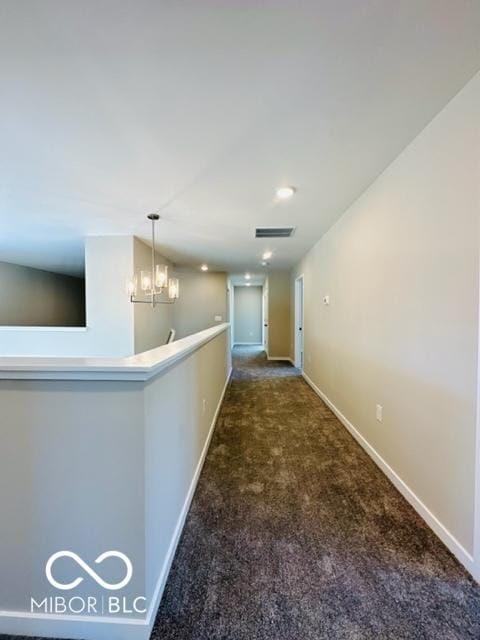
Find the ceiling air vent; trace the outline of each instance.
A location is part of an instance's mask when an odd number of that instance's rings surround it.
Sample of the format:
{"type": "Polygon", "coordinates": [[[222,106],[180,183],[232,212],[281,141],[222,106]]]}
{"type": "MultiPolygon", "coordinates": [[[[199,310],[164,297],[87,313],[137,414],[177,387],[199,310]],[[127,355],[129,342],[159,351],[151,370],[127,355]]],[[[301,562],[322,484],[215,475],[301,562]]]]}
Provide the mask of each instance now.
{"type": "Polygon", "coordinates": [[[295,228],[293,227],[278,227],[276,228],[256,228],[255,233],[255,238],[287,238],[292,236],[294,232],[295,228]]]}

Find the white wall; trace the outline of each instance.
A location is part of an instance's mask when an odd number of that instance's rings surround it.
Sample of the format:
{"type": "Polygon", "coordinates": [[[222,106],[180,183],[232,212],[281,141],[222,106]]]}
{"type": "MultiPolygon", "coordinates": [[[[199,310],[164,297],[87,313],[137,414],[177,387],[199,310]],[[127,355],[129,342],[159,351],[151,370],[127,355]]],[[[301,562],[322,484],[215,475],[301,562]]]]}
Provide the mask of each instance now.
{"type": "Polygon", "coordinates": [[[164,344],[171,327],[176,328],[176,340],[225,321],[227,314],[227,279],[225,273],[203,273],[187,269],[175,269],[161,256],[157,254],[157,261],[164,262],[170,267],[169,275],[178,277],[180,281],[180,299],[174,304],[158,304],[153,310],[149,304],[131,304],[126,289],[126,283],[132,274],[142,269],[151,270],[151,258],[150,247],[133,236],[96,236],[86,238],[85,246],[86,328],[41,329],[27,327],[8,329],[0,327],[0,355],[77,356],[85,357],[94,356],[120,357],[142,352],[164,344]]]}
{"type": "Polygon", "coordinates": [[[41,330],[29,327],[11,330],[0,327],[0,355],[77,356],[125,356],[134,354],[134,338],[133,307],[126,292],[126,281],[133,271],[133,236],[99,236],[86,238],[85,247],[85,275],[87,328],[82,330],[74,328],[41,330]]]}
{"type": "Polygon", "coordinates": [[[394,471],[432,515],[431,521],[453,550],[465,560],[473,552],[474,525],[475,439],[478,328],[480,173],[480,75],[476,76],[403,152],[302,260],[294,273],[305,275],[305,373],[394,471]],[[383,405],[383,424],[375,420],[375,404],[383,405]],[[330,307],[321,303],[324,294],[330,295],[330,307]]]}
{"type": "Polygon", "coordinates": [[[234,344],[260,344],[262,341],[262,286],[234,286],[234,344]]]}

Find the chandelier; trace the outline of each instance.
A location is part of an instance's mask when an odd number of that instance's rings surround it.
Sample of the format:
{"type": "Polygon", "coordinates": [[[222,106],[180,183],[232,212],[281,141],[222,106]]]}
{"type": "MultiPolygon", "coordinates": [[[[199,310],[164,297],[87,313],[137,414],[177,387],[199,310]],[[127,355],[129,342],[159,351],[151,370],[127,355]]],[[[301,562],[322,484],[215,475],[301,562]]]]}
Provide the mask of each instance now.
{"type": "Polygon", "coordinates": [[[127,281],[127,291],[130,297],[130,301],[134,303],[151,304],[152,308],[155,308],[156,304],[173,304],[179,297],[179,282],[177,278],[168,278],[168,266],[163,264],[156,264],[155,239],[155,224],[161,217],[157,214],[150,214],[146,217],[152,222],[152,243],[151,270],[141,270],[139,274],[135,274],[127,281]],[[159,297],[167,292],[167,299],[159,297]]]}

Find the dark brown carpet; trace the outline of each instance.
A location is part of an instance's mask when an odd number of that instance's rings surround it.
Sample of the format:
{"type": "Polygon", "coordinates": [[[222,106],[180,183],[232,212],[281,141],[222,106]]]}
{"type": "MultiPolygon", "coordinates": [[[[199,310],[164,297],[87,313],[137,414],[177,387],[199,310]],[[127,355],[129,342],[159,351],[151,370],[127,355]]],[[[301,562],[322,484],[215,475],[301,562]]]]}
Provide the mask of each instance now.
{"type": "Polygon", "coordinates": [[[264,355],[250,348],[236,349],[233,379],[227,391],[207,458],[176,554],[156,620],[151,640],[435,640],[480,639],[480,589],[292,367],[267,361],[264,355]]]}
{"type": "Polygon", "coordinates": [[[246,347],[235,350],[234,372],[162,600],[152,636],[153,640],[388,640],[444,640],[480,638],[480,589],[292,367],[267,361],[264,354],[246,347]]]}

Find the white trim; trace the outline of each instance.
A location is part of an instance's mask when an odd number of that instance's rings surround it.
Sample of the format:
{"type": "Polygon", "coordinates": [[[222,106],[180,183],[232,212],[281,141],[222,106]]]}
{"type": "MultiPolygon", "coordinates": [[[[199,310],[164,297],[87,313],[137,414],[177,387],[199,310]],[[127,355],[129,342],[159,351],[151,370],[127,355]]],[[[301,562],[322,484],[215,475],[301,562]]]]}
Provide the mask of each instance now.
{"type": "Polygon", "coordinates": [[[59,380],[136,380],[145,381],[167,369],[198,349],[221,333],[229,328],[229,323],[223,323],[176,341],[136,355],[123,358],[91,357],[22,357],[10,356],[0,357],[0,379],[36,379],[59,380]]]}
{"type": "MultiPolygon", "coordinates": [[[[477,377],[476,384],[476,421],[474,470],[475,470],[474,505],[474,531],[473,550],[475,563],[480,574],[480,340],[477,340],[477,368],[476,373],[477,377]]],[[[477,336],[480,329],[480,326],[477,326],[477,336]]],[[[477,325],[479,324],[477,315],[477,325]]]]}
{"type": "Polygon", "coordinates": [[[146,619],[151,631],[153,625],[170,569],[178,543],[190,506],[210,444],[211,439],[213,435],[216,423],[230,379],[232,372],[232,368],[230,368],[218,403],[212,421],[199,461],[186,496],[185,501],[179,516],[174,531],[161,572],[157,581],[148,611],[146,619]]]}
{"type": "Polygon", "coordinates": [[[36,325],[28,326],[24,325],[20,326],[4,325],[0,325],[0,331],[29,332],[87,332],[90,328],[86,326],[34,326],[36,325]]]}
{"type": "Polygon", "coordinates": [[[163,592],[175,553],[209,447],[216,423],[230,379],[232,372],[230,368],[213,417],[206,440],[182,508],[179,515],[165,559],[151,599],[146,618],[141,618],[71,615],[62,615],[35,613],[19,611],[0,611],[0,633],[42,636],[57,638],[69,638],[83,640],[147,640],[150,636],[163,592]]]}
{"type": "Polygon", "coordinates": [[[233,346],[249,346],[247,345],[254,346],[262,346],[262,343],[260,342],[235,342],[233,346]]]}
{"type": "Polygon", "coordinates": [[[304,299],[305,295],[304,288],[304,273],[295,278],[294,285],[294,366],[303,370],[304,362],[304,325],[305,321],[304,304],[304,299]],[[298,330],[298,325],[300,321],[300,311],[299,298],[300,282],[302,295],[301,298],[301,318],[302,334],[298,330]],[[301,353],[303,356],[303,363],[300,355],[301,353]]]}
{"type": "Polygon", "coordinates": [[[440,539],[476,580],[480,582],[480,567],[475,562],[473,557],[438,519],[374,448],[354,426],[303,371],[302,376],[308,384],[333,412],[341,422],[397,489],[417,512],[440,539]]]}

